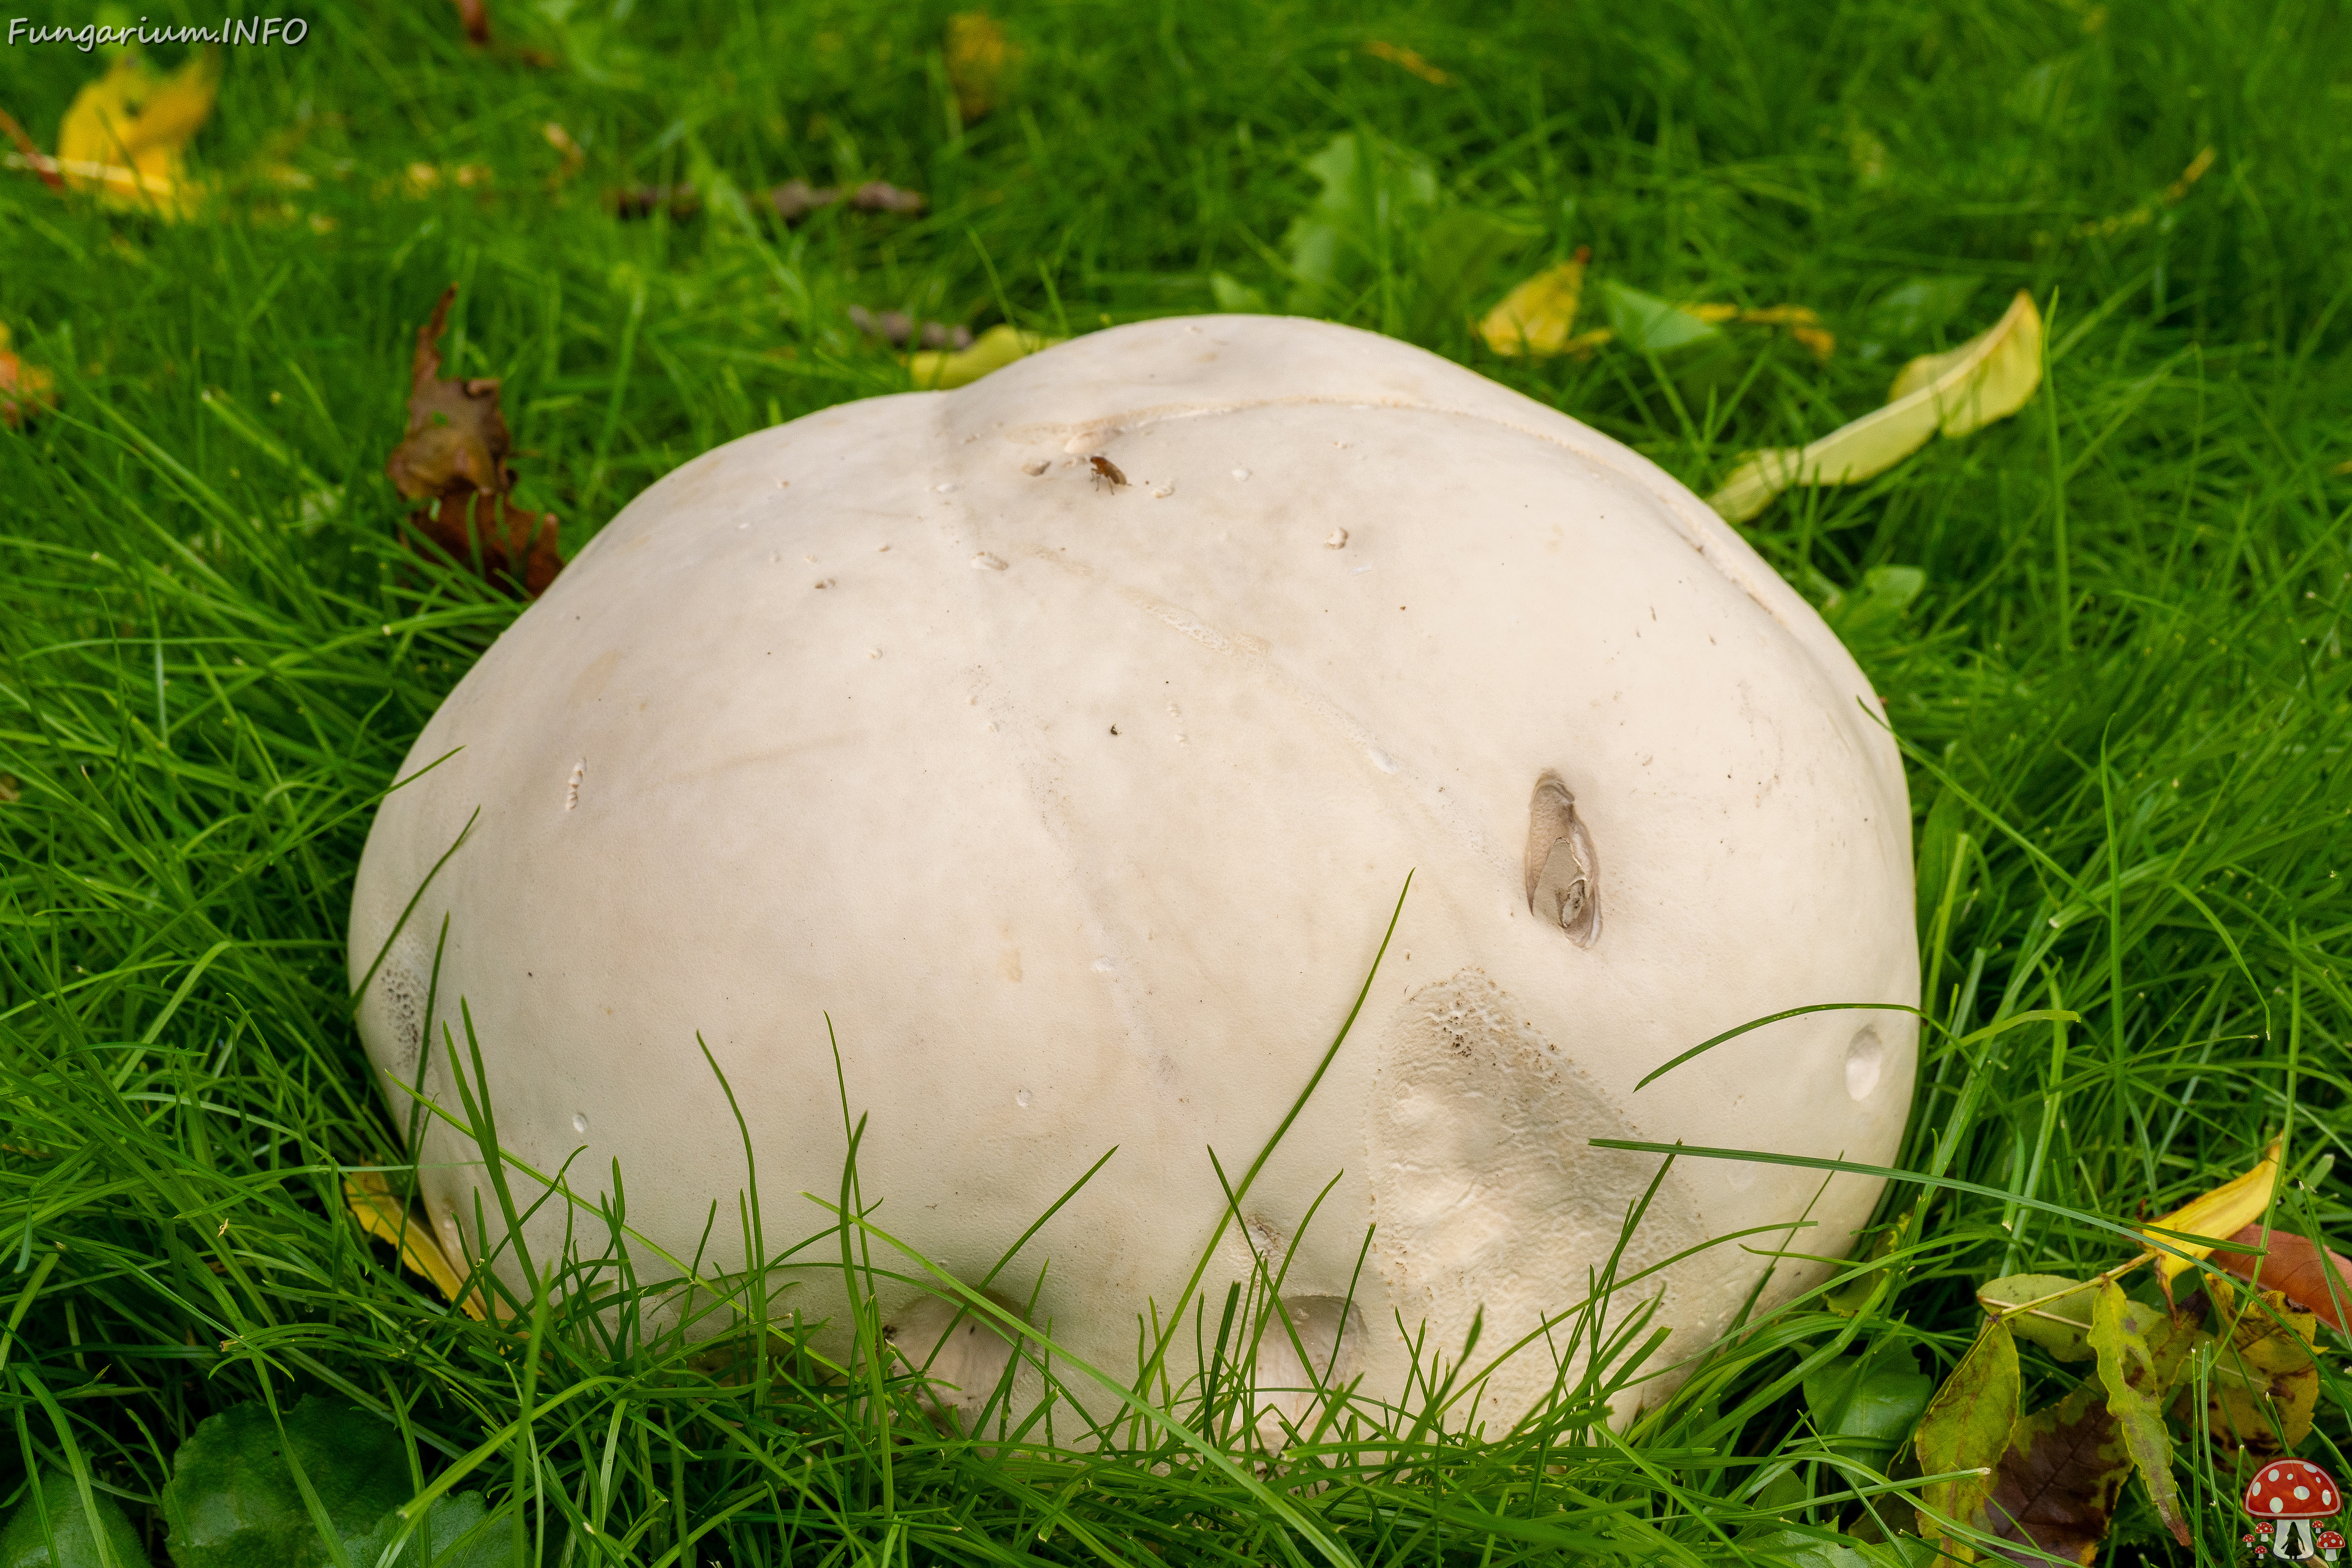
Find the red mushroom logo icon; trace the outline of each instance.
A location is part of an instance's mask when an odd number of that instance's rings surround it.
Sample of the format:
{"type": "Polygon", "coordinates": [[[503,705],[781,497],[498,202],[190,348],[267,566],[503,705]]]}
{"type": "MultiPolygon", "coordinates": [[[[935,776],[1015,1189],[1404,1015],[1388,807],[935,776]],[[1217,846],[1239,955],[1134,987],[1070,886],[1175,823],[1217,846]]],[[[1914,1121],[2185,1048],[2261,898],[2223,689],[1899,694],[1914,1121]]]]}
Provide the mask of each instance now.
{"type": "MultiPolygon", "coordinates": [[[[2300,1459],[2280,1459],[2263,1466],[2250,1483],[2243,1501],[2246,1511],[2261,1523],[2273,1526],[2269,1544],[2273,1553],[2284,1561],[2309,1561],[2320,1556],[2323,1547],[2315,1534],[2314,1521],[2327,1519],[2340,1511],[2343,1500],[2335,1480],[2321,1468],[2300,1459]]],[[[2342,1537],[2332,1530],[2326,1533],[2330,1544],[2325,1561],[2334,1561],[2342,1545],[2342,1537]]]]}

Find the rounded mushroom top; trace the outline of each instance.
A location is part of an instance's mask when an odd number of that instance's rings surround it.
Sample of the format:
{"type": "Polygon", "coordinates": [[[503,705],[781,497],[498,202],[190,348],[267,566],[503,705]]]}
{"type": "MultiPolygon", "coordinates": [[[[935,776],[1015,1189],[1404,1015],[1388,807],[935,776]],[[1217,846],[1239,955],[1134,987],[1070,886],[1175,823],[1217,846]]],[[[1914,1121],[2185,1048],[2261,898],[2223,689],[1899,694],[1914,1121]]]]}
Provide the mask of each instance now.
{"type": "Polygon", "coordinates": [[[2263,1467],[2249,1485],[2244,1500],[2245,1510],[2259,1518],[2321,1518],[2338,1512],[2341,1501],[2336,1483],[2327,1473],[2315,1465],[2298,1459],[2282,1459],[2263,1467]]]}

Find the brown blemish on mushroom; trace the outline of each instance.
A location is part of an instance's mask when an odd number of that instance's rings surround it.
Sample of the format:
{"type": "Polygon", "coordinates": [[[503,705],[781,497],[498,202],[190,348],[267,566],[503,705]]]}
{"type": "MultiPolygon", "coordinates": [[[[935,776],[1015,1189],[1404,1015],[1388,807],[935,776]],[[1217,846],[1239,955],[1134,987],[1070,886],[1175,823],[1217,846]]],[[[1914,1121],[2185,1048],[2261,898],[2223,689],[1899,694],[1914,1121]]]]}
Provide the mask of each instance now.
{"type": "Polygon", "coordinates": [[[1530,804],[1530,824],[1525,860],[1526,889],[1529,912],[1558,924],[1579,947],[1591,948],[1601,932],[1597,853],[1590,835],[1576,810],[1575,798],[1558,773],[1548,771],[1538,777],[1530,804]]]}

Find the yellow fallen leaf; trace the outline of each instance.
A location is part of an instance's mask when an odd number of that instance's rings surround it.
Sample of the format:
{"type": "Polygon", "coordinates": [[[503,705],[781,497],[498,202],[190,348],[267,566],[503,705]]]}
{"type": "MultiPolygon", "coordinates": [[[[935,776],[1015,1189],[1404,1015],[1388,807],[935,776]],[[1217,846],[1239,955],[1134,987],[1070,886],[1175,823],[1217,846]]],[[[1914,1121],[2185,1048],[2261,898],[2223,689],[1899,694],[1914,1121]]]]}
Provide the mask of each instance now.
{"type": "Polygon", "coordinates": [[[452,1265],[423,1214],[404,1207],[380,1173],[365,1172],[347,1175],[342,1185],[347,1206],[366,1234],[396,1247],[403,1265],[424,1278],[476,1321],[487,1321],[478,1291],[465,1290],[463,1275],[452,1265]]]}
{"type": "MultiPolygon", "coordinates": [[[[2078,237],[2109,237],[2130,229],[2147,226],[2156,218],[2156,204],[2145,203],[2126,213],[2077,224],[2074,232],[2078,237]]],[[[2193,185],[2210,170],[2217,160],[2216,151],[2210,146],[2200,150],[2177,178],[2167,186],[2161,197],[2165,205],[2176,205],[2185,198],[2193,185]]]]}
{"type": "Polygon", "coordinates": [[[969,124],[987,115],[998,105],[1007,76],[1021,53],[993,17],[977,11],[951,15],[946,23],[943,44],[945,68],[962,122],[969,124]]]}
{"type": "Polygon", "coordinates": [[[1504,356],[1550,357],[1579,351],[1571,332],[1580,304],[1587,253],[1580,250],[1577,257],[1543,270],[1516,285],[1478,323],[1476,330],[1490,350],[1504,356]]]}
{"type": "MultiPolygon", "coordinates": [[[[5,322],[0,322],[0,424],[14,427],[42,407],[55,407],[54,377],[48,369],[23,362],[12,350],[12,334],[5,322]]],[[[14,800],[13,791],[5,798],[14,800]]]]}
{"type": "Polygon", "coordinates": [[[117,56],[105,76],[82,87],[68,108],[59,129],[56,165],[69,185],[96,189],[107,205],[144,208],[173,218],[188,216],[205,193],[184,174],[185,147],[210,115],[217,94],[220,66],[217,51],[207,47],[169,75],[157,76],[136,53],[117,56]]]}
{"type": "Polygon", "coordinates": [[[1415,51],[1376,39],[1368,41],[1362,46],[1365,53],[1397,65],[1433,85],[1447,85],[1452,79],[1445,71],[1433,65],[1415,51]]]}
{"type": "Polygon", "coordinates": [[[2014,413],[2031,398],[2042,377],[2042,322],[2028,293],[2021,289],[2005,315],[1990,329],[1949,353],[1916,358],[1897,374],[1886,405],[1802,447],[1769,450],[1749,455],[1707,503],[1729,522],[1743,522],[1759,513],[1790,485],[1848,484],[1873,477],[1914,453],[1937,434],[1957,438],[2014,413]]]}
{"type": "Polygon", "coordinates": [[[948,390],[965,385],[1024,356],[1064,341],[1018,330],[1002,322],[980,334],[967,349],[923,351],[902,356],[917,388],[948,390]]]}
{"type": "MultiPolygon", "coordinates": [[[[2280,1146],[2274,1140],[2253,1168],[2151,1223],[2154,1230],[2181,1232],[2226,1239],[2267,1212],[2278,1179],[2280,1146]]],[[[2174,1251],[2157,1250],[2156,1266],[2159,1276],[2168,1280],[2210,1253],[2214,1248],[2144,1232],[2153,1250],[2158,1244],[2174,1251]]]]}
{"type": "Polygon", "coordinates": [[[572,177],[584,166],[585,153],[577,142],[561,123],[550,120],[541,126],[542,138],[562,156],[561,167],[549,182],[551,189],[558,188],[572,177]]]}
{"type": "Polygon", "coordinates": [[[1802,306],[1784,305],[1750,310],[1728,304],[1705,303],[1679,307],[1684,310],[1708,323],[1738,322],[1743,324],[1787,327],[1792,338],[1819,358],[1826,359],[1834,353],[1835,336],[1822,326],[1818,313],[1802,306]]]}

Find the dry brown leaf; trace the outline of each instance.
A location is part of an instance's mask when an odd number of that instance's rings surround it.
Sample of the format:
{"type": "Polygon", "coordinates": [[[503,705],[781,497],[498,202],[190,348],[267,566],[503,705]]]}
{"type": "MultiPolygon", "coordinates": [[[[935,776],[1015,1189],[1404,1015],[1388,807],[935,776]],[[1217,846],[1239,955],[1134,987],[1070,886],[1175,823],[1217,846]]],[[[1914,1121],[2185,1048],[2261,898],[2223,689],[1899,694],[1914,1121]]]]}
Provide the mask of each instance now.
{"type": "Polygon", "coordinates": [[[221,66],[218,51],[208,47],[169,75],[158,76],[135,52],[117,56],[105,76],[82,87],[68,108],[60,127],[55,167],[69,185],[97,190],[104,205],[145,209],[168,217],[187,216],[205,193],[184,174],[185,147],[210,115],[216,98],[221,66]]]}
{"type": "Polygon", "coordinates": [[[1368,41],[1362,46],[1365,53],[1397,65],[1433,85],[1446,86],[1452,79],[1448,73],[1433,66],[1415,51],[1376,39],[1368,41]]]}
{"type": "Polygon", "coordinates": [[[2265,1247],[2267,1256],[2259,1257],[2217,1248],[2211,1255],[2211,1262],[2258,1287],[2281,1291],[2296,1306],[2342,1331],[2348,1331],[2341,1307],[2352,1307],[2352,1260],[2332,1250],[2321,1248],[2301,1236],[2273,1228],[2265,1243],[2261,1224],[2252,1222],[2227,1237],[2231,1243],[2265,1247]]]}
{"type": "Polygon", "coordinates": [[[454,0],[463,31],[469,44],[478,47],[489,46],[493,40],[486,0],[454,0]]]}
{"type": "Polygon", "coordinates": [[[932,321],[918,321],[906,312],[898,310],[872,311],[853,304],[845,313],[861,332],[887,342],[893,348],[954,351],[971,347],[974,337],[968,327],[932,321]]]}
{"type": "Polygon", "coordinates": [[[64,190],[64,182],[56,166],[55,161],[41,153],[19,123],[4,110],[0,110],[0,133],[5,133],[17,149],[17,155],[10,160],[11,164],[31,168],[45,184],[54,190],[64,190]]]}
{"type": "Polygon", "coordinates": [[[1748,521],[1790,485],[1848,484],[1871,478],[1912,454],[1937,434],[1957,438],[2014,413],[2029,400],[2041,380],[2042,326],[2029,294],[2021,289],[2005,315],[1992,328],[1951,352],[1914,360],[1897,374],[1886,405],[1801,448],[1786,448],[1750,454],[1707,502],[1729,522],[1748,521]]]}
{"type": "Polygon", "coordinates": [[[1000,103],[1009,75],[1019,60],[1020,48],[1009,40],[999,22],[982,11],[952,14],[946,22],[943,43],[945,67],[962,123],[970,124],[986,116],[1000,103]]]}
{"type": "Polygon", "coordinates": [[[512,440],[499,404],[499,382],[489,378],[440,379],[438,344],[457,286],[450,285],[418,335],[413,363],[406,435],[387,461],[386,472],[404,498],[429,503],[410,520],[428,539],[459,563],[473,565],[489,583],[519,584],[527,597],[537,598],[561,571],[555,514],[531,512],[510,504],[511,477],[507,462],[512,440]]]}
{"type": "Polygon", "coordinates": [[[25,363],[12,351],[12,334],[5,322],[0,322],[0,423],[15,428],[40,409],[55,407],[54,374],[44,367],[25,363]]]}
{"type": "Polygon", "coordinates": [[[422,1210],[404,1206],[393,1194],[383,1173],[364,1171],[346,1176],[342,1186],[347,1208],[366,1234],[394,1247],[404,1266],[431,1282],[448,1301],[455,1303],[478,1321],[487,1321],[480,1291],[465,1289],[465,1277],[442,1248],[422,1210]]]}

